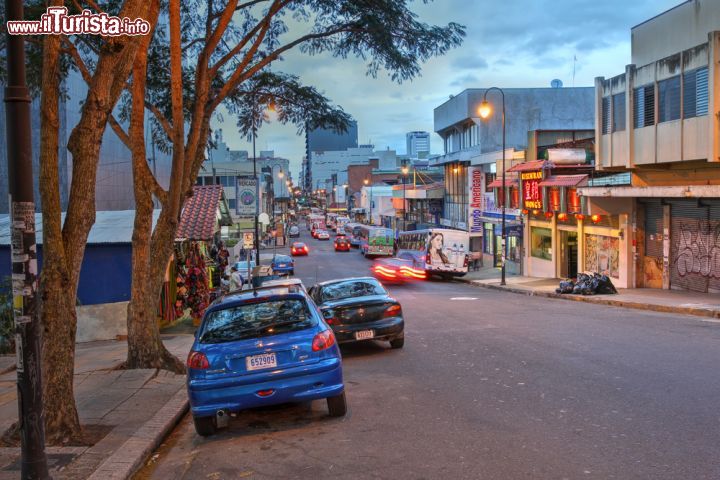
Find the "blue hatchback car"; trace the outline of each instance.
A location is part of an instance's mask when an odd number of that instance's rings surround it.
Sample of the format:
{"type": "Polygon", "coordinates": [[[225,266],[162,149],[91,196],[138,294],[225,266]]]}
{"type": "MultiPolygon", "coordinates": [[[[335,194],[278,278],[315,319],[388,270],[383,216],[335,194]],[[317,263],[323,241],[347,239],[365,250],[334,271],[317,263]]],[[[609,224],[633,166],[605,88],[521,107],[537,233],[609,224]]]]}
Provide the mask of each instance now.
{"type": "Polygon", "coordinates": [[[283,274],[294,275],[294,259],[287,255],[276,255],[273,259],[272,263],[272,267],[273,273],[278,274],[283,274]]]}
{"type": "Polygon", "coordinates": [[[343,416],[346,412],[341,356],[334,334],[320,315],[314,303],[300,287],[284,285],[232,293],[217,300],[207,309],[188,358],[187,388],[196,431],[203,436],[212,435],[218,428],[228,425],[230,414],[249,408],[293,402],[326,399],[330,416],[343,416]]]}

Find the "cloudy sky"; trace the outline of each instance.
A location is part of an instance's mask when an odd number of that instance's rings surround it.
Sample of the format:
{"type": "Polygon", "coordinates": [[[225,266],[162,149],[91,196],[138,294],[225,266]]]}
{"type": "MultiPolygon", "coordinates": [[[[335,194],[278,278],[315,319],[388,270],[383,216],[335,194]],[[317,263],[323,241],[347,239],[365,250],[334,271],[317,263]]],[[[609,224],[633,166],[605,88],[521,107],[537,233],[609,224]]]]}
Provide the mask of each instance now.
{"type": "MultiPolygon", "coordinates": [[[[405,133],[414,130],[433,131],[433,109],[465,88],[500,87],[548,87],[552,79],[559,78],[567,88],[573,85],[573,58],[576,56],[574,86],[592,86],[595,76],[612,76],[622,73],[630,60],[630,28],[683,2],[679,0],[438,0],[426,4],[417,0],[411,6],[424,22],[440,24],[455,22],[465,25],[467,34],[463,45],[443,57],[432,59],[423,66],[422,76],[399,86],[382,73],[375,79],[365,76],[365,63],[354,59],[339,60],[325,55],[309,57],[297,52],[287,55],[283,62],[274,64],[273,70],[297,74],[305,84],[313,85],[358,120],[359,143],[373,143],[377,149],[391,148],[405,154],[405,133]]],[[[259,133],[257,148],[275,150],[276,155],[290,159],[293,176],[297,179],[304,150],[304,137],[297,137],[295,126],[263,125],[259,133]]],[[[223,128],[224,137],[231,149],[252,149],[237,132],[234,119],[224,114],[224,122],[213,125],[223,128]]],[[[440,138],[433,133],[431,139],[432,153],[441,153],[440,138]]]]}

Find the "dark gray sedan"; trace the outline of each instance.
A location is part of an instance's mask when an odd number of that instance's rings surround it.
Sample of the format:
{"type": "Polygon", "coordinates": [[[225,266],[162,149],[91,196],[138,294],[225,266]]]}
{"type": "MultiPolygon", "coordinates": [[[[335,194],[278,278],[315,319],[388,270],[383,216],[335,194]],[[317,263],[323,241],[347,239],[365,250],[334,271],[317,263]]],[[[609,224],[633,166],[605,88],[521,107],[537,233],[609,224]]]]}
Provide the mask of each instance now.
{"type": "Polygon", "coordinates": [[[392,348],[402,348],[404,344],[404,320],[400,303],[391,297],[377,279],[368,277],[328,281],[316,284],[309,289],[309,294],[319,307],[326,322],[330,325],[339,343],[369,340],[380,340],[389,341],[392,348]]]}

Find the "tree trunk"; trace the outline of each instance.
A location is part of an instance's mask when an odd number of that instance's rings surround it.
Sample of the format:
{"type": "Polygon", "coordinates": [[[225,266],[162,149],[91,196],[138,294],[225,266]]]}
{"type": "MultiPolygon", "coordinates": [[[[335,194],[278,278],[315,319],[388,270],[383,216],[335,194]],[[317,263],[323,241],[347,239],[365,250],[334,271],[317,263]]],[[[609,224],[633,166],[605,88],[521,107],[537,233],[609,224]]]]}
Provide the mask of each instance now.
{"type": "MultiPolygon", "coordinates": [[[[175,210],[169,206],[165,194],[162,203],[163,209],[154,231],[152,226],[154,179],[147,165],[144,134],[145,92],[147,69],[147,52],[151,35],[140,43],[133,67],[132,106],[129,133],[130,145],[133,161],[133,180],[136,209],[132,248],[132,291],[127,313],[128,341],[128,352],[125,368],[161,368],[184,374],[184,364],[169,352],[162,343],[156,314],[166,268],[171,257],[178,216],[171,213],[175,210]]],[[[155,0],[150,8],[149,16],[157,17],[160,3],[155,0]]]]}
{"type": "MultiPolygon", "coordinates": [[[[58,159],[58,108],[59,88],[58,59],[60,37],[46,36],[43,58],[43,81],[41,111],[40,183],[43,217],[43,265],[40,282],[41,316],[43,327],[42,359],[43,363],[43,391],[46,426],[46,439],[49,444],[61,444],[82,439],[82,433],[76,408],[73,388],[75,340],[77,320],[75,306],[80,269],[89,232],[95,220],[95,185],[100,146],[109,115],[125,85],[139,40],[134,37],[119,37],[101,51],[79,122],[70,135],[68,147],[73,159],[72,181],[66,221],[62,226],[59,190],[58,159]]],[[[142,0],[126,0],[120,16],[143,17],[146,7],[142,0]]],[[[55,1],[56,6],[64,3],[55,1]]]]}
{"type": "MultiPolygon", "coordinates": [[[[46,430],[46,440],[48,444],[57,445],[81,439],[82,433],[75,404],[73,387],[74,369],[74,353],[76,322],[75,297],[68,285],[70,280],[66,266],[65,250],[61,230],[61,213],[58,166],[59,130],[58,108],[59,94],[59,60],[60,36],[46,36],[44,46],[41,106],[40,173],[40,187],[43,215],[43,263],[40,281],[40,312],[43,329],[42,354],[43,399],[46,430]]],[[[59,6],[63,2],[52,2],[59,6]]]]}

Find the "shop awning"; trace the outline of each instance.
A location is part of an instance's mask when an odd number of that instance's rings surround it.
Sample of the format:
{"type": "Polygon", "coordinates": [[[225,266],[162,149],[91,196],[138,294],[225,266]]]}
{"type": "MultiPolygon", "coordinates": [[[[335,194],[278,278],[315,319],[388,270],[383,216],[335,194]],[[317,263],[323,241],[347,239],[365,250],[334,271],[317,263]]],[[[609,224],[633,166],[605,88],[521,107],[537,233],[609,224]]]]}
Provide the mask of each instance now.
{"type": "Polygon", "coordinates": [[[575,187],[587,184],[588,175],[582,174],[580,175],[561,175],[551,176],[539,183],[539,186],[544,187],[575,187]]]}
{"type": "Polygon", "coordinates": [[[534,171],[541,170],[547,166],[548,162],[544,160],[538,160],[534,161],[531,161],[517,164],[506,170],[509,172],[513,172],[534,171]]]}
{"type": "MultiPolygon", "coordinates": [[[[490,188],[501,188],[502,186],[502,180],[500,179],[496,179],[490,183],[487,187],[490,188]]],[[[506,178],[505,182],[505,186],[507,187],[511,187],[515,185],[517,181],[517,178],[512,177],[514,178],[506,178]]]]}

